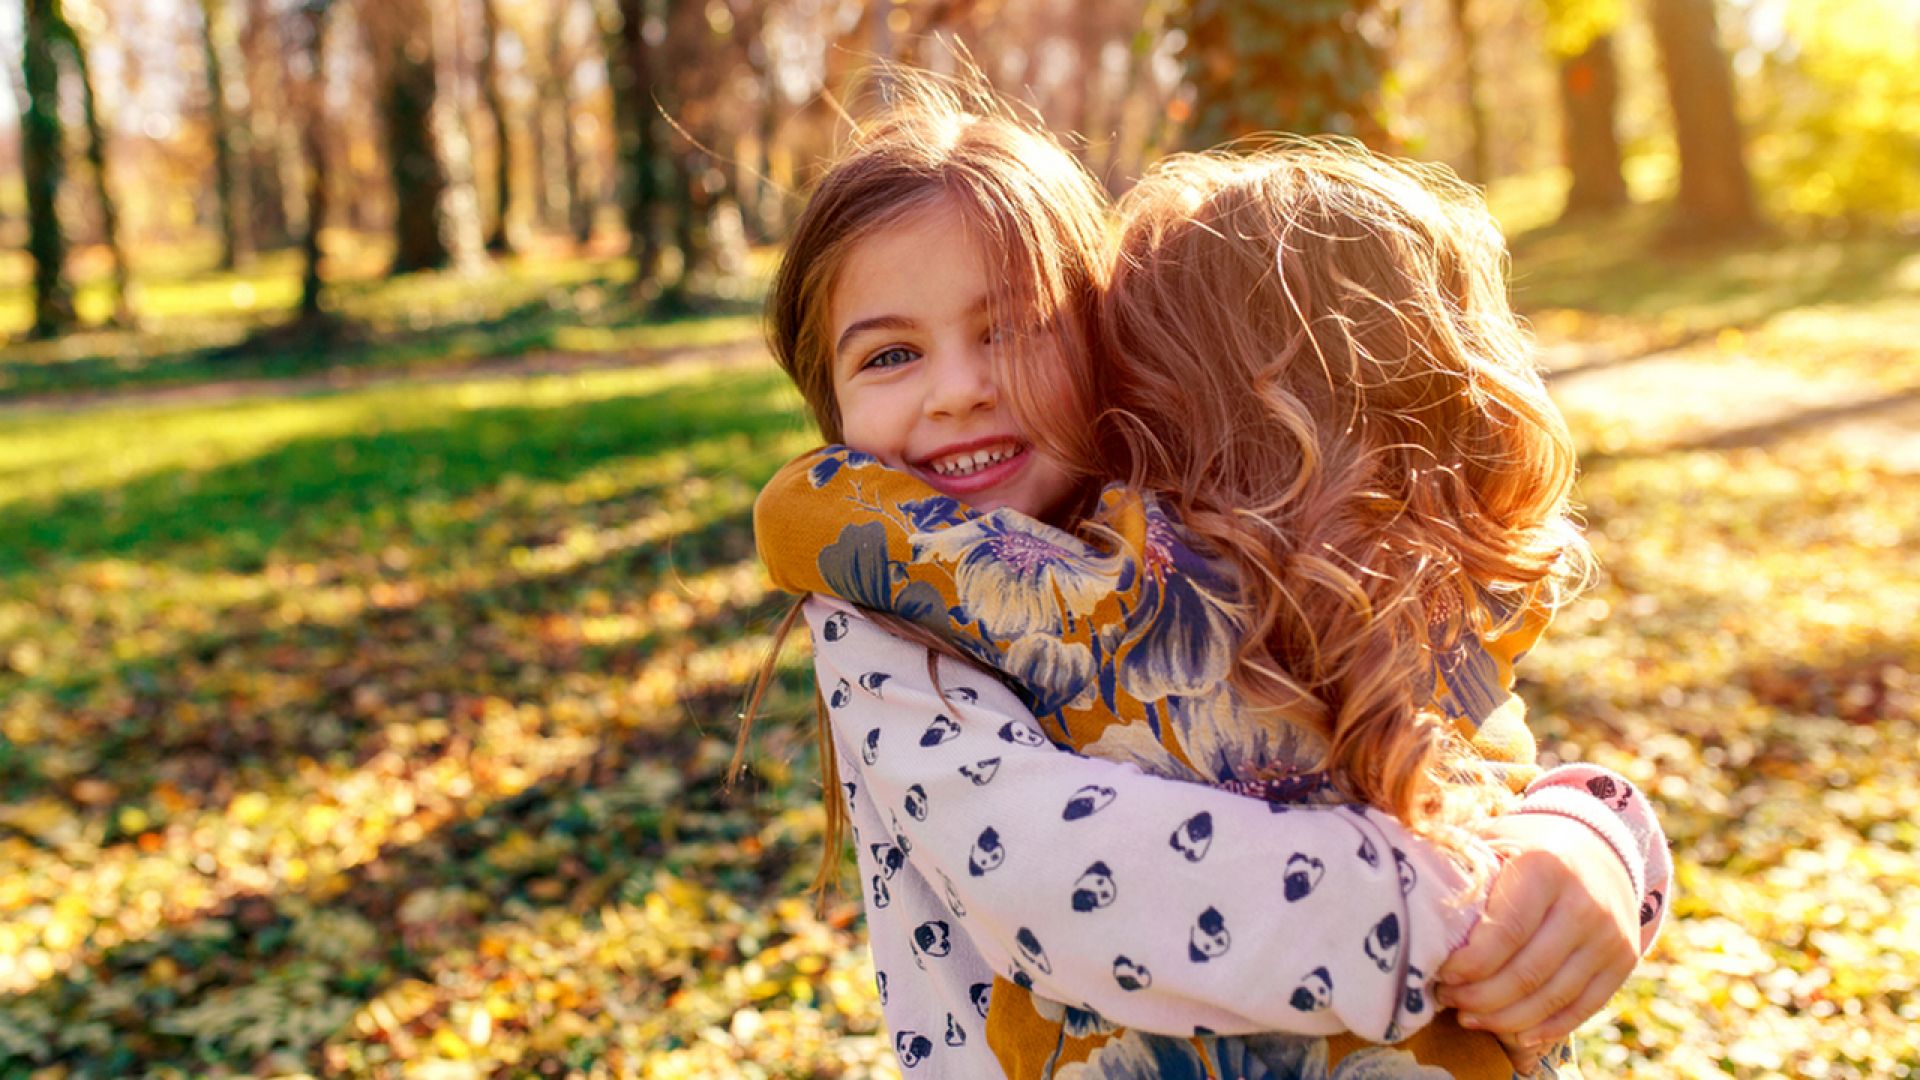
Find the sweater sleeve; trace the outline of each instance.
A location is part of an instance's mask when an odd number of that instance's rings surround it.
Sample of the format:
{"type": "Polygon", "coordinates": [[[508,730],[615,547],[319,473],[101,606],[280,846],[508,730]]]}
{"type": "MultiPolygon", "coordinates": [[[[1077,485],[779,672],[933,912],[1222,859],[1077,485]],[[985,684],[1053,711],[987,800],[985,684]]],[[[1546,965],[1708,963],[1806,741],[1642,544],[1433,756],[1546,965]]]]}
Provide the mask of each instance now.
{"type": "Polygon", "coordinates": [[[831,724],[852,778],[845,796],[882,808],[888,835],[861,837],[870,905],[881,901],[893,868],[909,866],[944,893],[951,918],[914,926],[908,950],[917,966],[939,965],[950,933],[963,933],[992,970],[1041,994],[1122,1025],[1168,1034],[1281,1032],[1324,1035],[1348,1030],[1375,1041],[1397,1041],[1431,1020],[1431,974],[1469,931],[1478,909],[1458,870],[1389,817],[1363,808],[1277,806],[1054,749],[1008,690],[964,664],[941,658],[937,690],[926,650],[893,637],[844,606],[815,598],[806,605],[831,724]]]}
{"type": "Polygon", "coordinates": [[[1619,773],[1594,765],[1575,763],[1548,770],[1530,785],[1520,805],[1520,812],[1550,813],[1575,819],[1593,829],[1612,849],[1627,870],[1640,901],[1640,951],[1644,956],[1659,934],[1672,893],[1673,868],[1667,838],[1646,795],[1619,773]]]}

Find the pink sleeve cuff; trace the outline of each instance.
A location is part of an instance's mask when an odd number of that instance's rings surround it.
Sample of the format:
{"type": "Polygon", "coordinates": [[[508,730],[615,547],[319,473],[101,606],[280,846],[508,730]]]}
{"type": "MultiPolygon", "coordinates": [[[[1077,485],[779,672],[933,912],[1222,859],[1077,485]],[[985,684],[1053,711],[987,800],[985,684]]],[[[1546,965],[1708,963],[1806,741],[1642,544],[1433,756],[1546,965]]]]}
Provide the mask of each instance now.
{"type": "Polygon", "coordinates": [[[1581,762],[1555,767],[1530,784],[1521,802],[1520,812],[1551,813],[1577,820],[1589,827],[1611,847],[1626,868],[1640,902],[1641,953],[1650,948],[1664,922],[1672,887],[1672,864],[1667,841],[1649,800],[1637,787],[1614,771],[1581,762]]]}

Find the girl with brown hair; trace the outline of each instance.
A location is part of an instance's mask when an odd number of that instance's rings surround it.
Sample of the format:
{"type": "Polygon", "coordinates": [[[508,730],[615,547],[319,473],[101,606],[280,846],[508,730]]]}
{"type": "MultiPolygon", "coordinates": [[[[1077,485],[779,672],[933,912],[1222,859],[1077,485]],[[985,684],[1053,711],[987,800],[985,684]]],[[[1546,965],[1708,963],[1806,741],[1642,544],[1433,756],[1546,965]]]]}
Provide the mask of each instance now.
{"type": "Polygon", "coordinates": [[[1597,1009],[1657,927],[1667,874],[1664,844],[1639,792],[1596,769],[1536,775],[1510,666],[1538,632],[1580,550],[1564,519],[1571,455],[1483,259],[1445,201],[1421,202],[1380,162],[1316,149],[1266,155],[1242,167],[1195,158],[1161,171],[1130,198],[1116,264],[1097,187],[1055,141],[994,106],[906,78],[902,99],[823,180],[796,229],[769,303],[771,340],[833,446],[786,466],[756,505],[756,536],[777,584],[860,606],[808,601],[835,785],[831,819],[851,817],[882,995],[903,1067],[941,1075],[1317,1075],[1331,1068],[1381,1075],[1507,1075],[1496,1040],[1435,1018],[1435,974],[1472,926],[1496,862],[1473,827],[1525,786],[1518,847],[1563,846],[1612,865],[1542,883],[1519,855],[1517,896],[1549,899],[1528,941],[1481,952],[1553,970],[1518,1006],[1497,962],[1469,988],[1498,1032],[1552,1031],[1597,1009]],[[1612,928],[1619,943],[1596,961],[1565,938],[1612,928]],[[1637,936],[1618,927],[1634,904],[1650,905],[1637,936]],[[1010,685],[982,680],[956,653],[1002,672],[1010,685]]]}

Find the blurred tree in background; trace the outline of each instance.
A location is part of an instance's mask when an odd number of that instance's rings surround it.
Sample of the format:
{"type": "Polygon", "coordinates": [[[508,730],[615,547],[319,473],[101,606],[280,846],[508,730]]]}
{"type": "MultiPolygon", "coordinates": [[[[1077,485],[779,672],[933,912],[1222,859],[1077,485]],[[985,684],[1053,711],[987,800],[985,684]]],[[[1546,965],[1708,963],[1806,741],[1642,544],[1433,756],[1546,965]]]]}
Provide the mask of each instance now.
{"type": "Polygon", "coordinates": [[[286,312],[319,312],[326,273],[476,271],[488,258],[577,253],[626,258],[625,294],[676,311],[741,285],[751,245],[777,242],[816,165],[839,138],[871,60],[886,58],[952,72],[967,61],[1055,128],[1076,133],[1075,151],[1117,193],[1163,152],[1265,131],[1332,132],[1453,166],[1481,185],[1538,178],[1559,188],[1564,214],[1613,214],[1636,200],[1671,201],[1672,233],[1706,239],[1780,223],[1896,224],[1920,210],[1920,105],[1910,74],[1920,62],[1920,17],[1911,0],[1038,0],[447,0],[158,0],[0,0],[0,48],[20,58],[7,81],[20,121],[0,123],[0,246],[29,254],[35,299],[4,327],[50,335],[74,327],[72,276],[83,273],[79,314],[92,322],[130,321],[142,264],[212,237],[219,267],[238,271],[257,253],[303,251],[302,287],[269,290],[286,312]]]}

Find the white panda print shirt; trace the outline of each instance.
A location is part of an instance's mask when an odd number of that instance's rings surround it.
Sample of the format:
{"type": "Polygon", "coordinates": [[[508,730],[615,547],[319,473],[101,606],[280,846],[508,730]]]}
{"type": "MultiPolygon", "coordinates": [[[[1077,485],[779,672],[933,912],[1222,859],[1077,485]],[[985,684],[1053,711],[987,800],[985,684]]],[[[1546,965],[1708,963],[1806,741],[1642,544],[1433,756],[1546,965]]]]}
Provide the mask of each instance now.
{"type": "Polygon", "coordinates": [[[1002,1075],[983,1032],[995,973],[1112,1023],[1166,1033],[1329,1035],[1347,1030],[1382,1043],[1404,1038],[1432,1018],[1431,975],[1470,931],[1482,897],[1464,894],[1463,875],[1393,818],[1363,807],[1280,806],[1056,749],[1043,737],[1014,693],[971,666],[938,657],[944,701],[930,678],[928,650],[892,636],[840,602],[815,596],[805,603],[856,847],[877,982],[895,1050],[908,1076],[983,1077],[1002,1075]]]}

